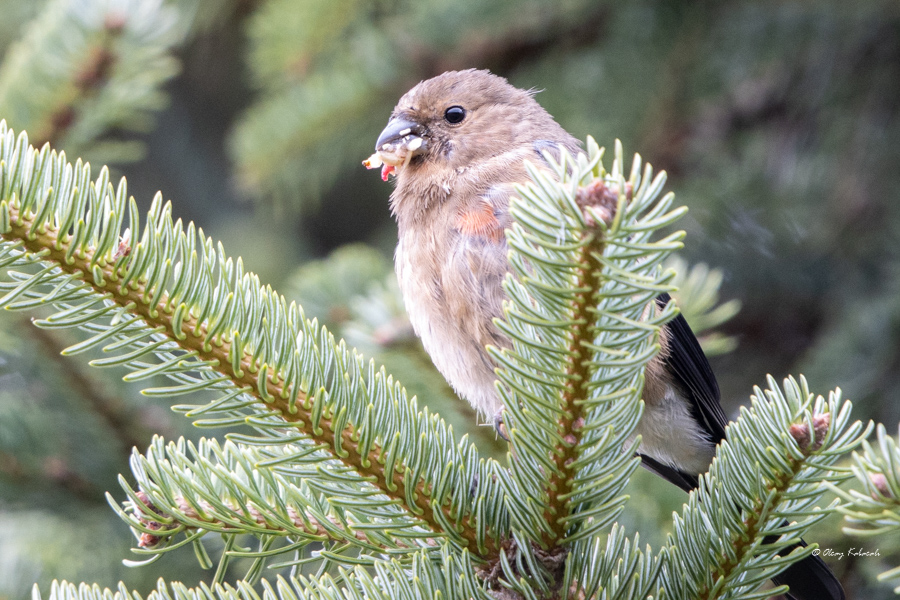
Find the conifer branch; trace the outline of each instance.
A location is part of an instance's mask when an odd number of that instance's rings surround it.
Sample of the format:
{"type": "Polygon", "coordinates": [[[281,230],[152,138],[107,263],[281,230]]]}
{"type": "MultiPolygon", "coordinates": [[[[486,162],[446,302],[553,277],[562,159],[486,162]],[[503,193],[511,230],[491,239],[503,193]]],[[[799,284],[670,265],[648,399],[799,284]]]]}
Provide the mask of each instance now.
{"type": "Polygon", "coordinates": [[[787,456],[785,468],[774,474],[774,477],[766,482],[767,495],[752,498],[752,504],[741,511],[741,525],[731,541],[733,550],[725,556],[723,560],[715,565],[712,578],[704,582],[697,594],[697,600],[711,600],[718,597],[725,583],[742,573],[742,563],[752,557],[756,550],[771,509],[786,499],[791,486],[806,465],[807,451],[817,450],[822,444],[831,419],[829,413],[813,415],[813,420],[815,424],[812,439],[806,424],[799,424],[791,429],[791,433],[805,454],[798,455],[793,453],[787,456]],[[715,582],[715,587],[710,586],[715,582]]]}
{"type": "MultiPolygon", "coordinates": [[[[864,538],[883,536],[900,533],[900,435],[897,439],[889,435],[883,424],[877,424],[875,443],[863,442],[861,452],[853,452],[851,469],[857,489],[844,490],[832,484],[826,485],[844,501],[838,509],[844,516],[845,525],[842,530],[849,535],[864,538]]],[[[900,592],[900,565],[878,575],[878,581],[893,581],[895,594],[900,592]]]]}
{"type": "MultiPolygon", "coordinates": [[[[188,485],[184,473],[175,474],[174,462],[183,468],[185,460],[177,455],[184,445],[183,439],[163,450],[161,438],[156,438],[147,459],[135,453],[133,462],[143,484],[141,491],[129,491],[131,516],[120,513],[140,535],[138,547],[151,549],[161,546],[173,535],[186,531],[199,530],[226,534],[255,531],[291,539],[293,546],[304,546],[310,542],[343,541],[350,537],[376,551],[383,549],[370,543],[363,529],[354,530],[346,523],[329,516],[327,512],[308,510],[310,495],[309,490],[300,490],[283,478],[273,474],[252,482],[249,476],[254,464],[243,458],[245,481],[230,482],[230,488],[243,491],[239,498],[218,495],[215,489],[198,489],[194,479],[194,486],[188,485]],[[153,498],[171,496],[174,501],[165,510],[158,507],[153,498]],[[301,509],[290,501],[298,495],[306,496],[307,505],[301,509]],[[171,485],[171,479],[180,480],[177,488],[171,485]],[[146,471],[153,471],[150,477],[143,476],[146,471]]],[[[223,449],[214,441],[202,440],[199,448],[191,447],[192,453],[204,457],[210,445],[216,454],[239,455],[240,451],[230,442],[223,449]]],[[[190,466],[186,473],[202,473],[208,461],[190,466]]],[[[211,482],[215,472],[207,470],[202,478],[211,482]]],[[[112,497],[108,496],[111,506],[119,510],[112,497]]]]}
{"type": "Polygon", "coordinates": [[[552,524],[552,538],[545,541],[552,546],[559,544],[566,537],[566,521],[558,517],[567,513],[566,501],[573,493],[574,479],[569,467],[577,460],[581,429],[584,425],[583,400],[591,396],[593,363],[590,359],[593,343],[596,339],[595,314],[599,294],[604,282],[602,256],[605,250],[604,231],[614,219],[618,201],[618,191],[610,190],[602,180],[592,183],[588,188],[580,188],[576,194],[576,202],[585,208],[585,218],[594,221],[594,214],[602,219],[604,227],[597,223],[585,231],[585,243],[578,250],[575,261],[583,266],[576,271],[573,287],[576,291],[571,303],[573,329],[569,335],[569,344],[567,350],[571,357],[566,368],[565,388],[562,393],[561,404],[563,408],[558,424],[560,438],[554,451],[555,473],[549,480],[549,503],[546,513],[547,520],[552,524]]]}
{"type": "MultiPolygon", "coordinates": [[[[42,262],[54,265],[66,273],[78,276],[90,284],[96,294],[141,318],[147,325],[166,335],[188,353],[194,353],[244,393],[254,397],[259,404],[277,413],[296,432],[335,450],[335,456],[388,496],[404,503],[413,500],[409,508],[438,537],[442,537],[442,524],[435,515],[429,494],[419,481],[409,490],[402,467],[389,474],[381,459],[386,450],[374,444],[366,455],[360,454],[357,435],[352,425],[341,430],[331,417],[324,416],[319,419],[319,428],[313,428],[312,402],[310,396],[301,392],[292,398],[280,377],[254,361],[249,353],[244,353],[238,364],[234,365],[232,343],[225,339],[209,344],[206,326],[190,314],[179,313],[171,307],[167,293],[163,293],[158,301],[151,302],[151,291],[139,282],[124,288],[119,283],[125,269],[117,262],[96,261],[94,252],[72,253],[67,238],[51,227],[40,228],[34,216],[22,215],[16,207],[7,205],[9,227],[1,236],[7,242],[18,243],[30,254],[41,257],[42,262]]],[[[463,527],[459,533],[464,544],[474,549],[476,545],[475,532],[469,527],[463,527]]],[[[456,518],[446,507],[437,507],[447,515],[443,518],[451,522],[456,518]]]]}
{"type": "MultiPolygon", "coordinates": [[[[203,389],[233,390],[266,411],[250,417],[258,427],[283,428],[329,451],[333,459],[355,471],[363,481],[408,510],[436,538],[446,536],[478,555],[491,554],[492,538],[476,532],[471,515],[462,513],[473,500],[457,488],[446,488],[450,473],[482,473],[482,489],[490,488],[490,466],[478,461],[471,448],[448,465],[423,470],[428,454],[423,447],[415,466],[399,454],[399,442],[415,435],[416,427],[436,428],[435,419],[416,413],[414,405],[403,408],[392,427],[406,427],[405,436],[370,420],[362,428],[352,423],[346,408],[337,410],[325,389],[312,395],[304,390],[297,352],[288,338],[285,326],[304,320],[300,314],[269,291],[252,289],[252,283],[218,253],[223,277],[234,277],[239,285],[225,300],[221,294],[200,302],[199,295],[213,292],[196,287],[213,283],[197,275],[213,265],[199,263],[197,254],[212,255],[212,243],[201,235],[198,249],[191,224],[186,236],[171,225],[168,209],[157,196],[141,241],[133,247],[118,234],[126,210],[124,185],[114,194],[104,172],[96,185],[90,185],[88,167],[73,168],[46,147],[39,153],[29,148],[23,135],[14,145],[12,134],[0,123],[0,190],[0,231],[6,251],[5,264],[41,264],[36,274],[8,273],[14,280],[1,286],[8,290],[0,303],[19,309],[55,301],[55,296],[87,302],[70,304],[63,311],[36,324],[53,327],[82,325],[101,333],[69,350],[76,353],[110,338],[111,332],[143,330],[155,341],[123,359],[102,359],[97,364],[128,364],[140,369],[127,377],[138,380],[158,372],[168,374],[182,385],[145,391],[165,395],[203,389]],[[258,306],[267,312],[240,316],[241,295],[258,306]],[[245,329],[259,319],[263,320],[257,343],[249,346],[245,329]],[[151,348],[164,360],[155,366],[136,359],[151,348]],[[167,244],[176,244],[176,255],[161,258],[154,253],[167,244]],[[96,326],[97,319],[112,315],[110,326],[96,326]],[[38,292],[41,281],[53,282],[53,289],[38,292]],[[180,251],[187,260],[172,266],[180,251]],[[170,275],[176,283],[166,288],[170,275]],[[189,372],[206,373],[199,379],[189,372]]],[[[331,369],[336,380],[357,390],[353,372],[341,372],[361,359],[336,354],[337,360],[352,360],[342,366],[326,360],[324,376],[331,369]]],[[[326,346],[335,344],[326,333],[307,324],[300,338],[320,337],[326,346]]],[[[130,232],[138,228],[133,199],[129,210],[130,232]]],[[[445,440],[433,434],[415,444],[445,444],[445,440]]],[[[377,382],[384,379],[370,368],[369,382],[377,385],[370,393],[380,393],[377,382]]],[[[480,496],[475,502],[493,501],[480,496]]]]}
{"type": "MultiPolygon", "coordinates": [[[[459,577],[459,572],[467,566],[465,560],[459,560],[444,550],[435,558],[420,551],[407,565],[395,560],[386,560],[371,570],[358,566],[341,572],[337,578],[328,575],[280,577],[273,582],[261,580],[262,594],[245,580],[232,585],[219,583],[211,585],[204,582],[193,588],[177,582],[170,583],[160,580],[155,589],[145,596],[131,590],[122,583],[114,590],[84,584],[78,585],[64,581],[54,581],[50,588],[48,598],[52,600],[141,600],[169,600],[173,598],[188,600],[332,600],[339,598],[346,600],[416,600],[439,597],[462,597],[477,600],[489,600],[489,596],[473,582],[459,577]]],[[[36,587],[32,598],[40,600],[41,593],[36,587]]]]}
{"type": "Polygon", "coordinates": [[[628,472],[636,467],[631,451],[612,454],[610,449],[634,446],[629,437],[639,419],[642,370],[658,350],[658,329],[675,314],[671,306],[660,312],[647,310],[659,293],[670,289],[667,282],[672,277],[658,266],[667,254],[680,246],[680,232],[652,241],[652,231],[677,219],[684,211],[671,209],[672,195],[660,197],[664,175],[657,176],[636,157],[629,176],[624,173],[621,145],[617,143],[613,170],[607,174],[601,164],[602,151],[589,139],[587,156],[572,157],[563,152],[558,161],[546,154],[559,184],[535,167],[529,171],[534,184],[518,189],[524,201],[511,204],[515,223],[508,235],[512,252],[511,263],[519,281],[507,280],[507,292],[511,300],[506,322],[497,324],[513,341],[513,349],[494,353],[504,370],[499,372],[515,456],[511,466],[513,515],[529,514],[522,526],[534,543],[549,549],[574,540],[578,525],[586,526],[578,535],[588,536],[610,525],[625,499],[612,500],[628,472]]]}
{"type": "Polygon", "coordinates": [[[846,524],[844,531],[852,535],[863,536],[881,535],[900,529],[900,442],[888,434],[884,425],[878,424],[876,428],[876,445],[864,440],[861,452],[854,452],[853,457],[852,473],[860,490],[843,490],[833,485],[828,486],[846,502],[838,510],[845,515],[846,524]]]}
{"type": "Polygon", "coordinates": [[[106,20],[95,46],[88,49],[84,63],[78,71],[72,83],[74,90],[73,97],[68,99],[65,104],[56,108],[47,118],[47,125],[41,130],[41,136],[34,142],[41,146],[44,142],[57,143],[72,126],[77,117],[78,104],[92,95],[108,81],[111,71],[117,60],[114,48],[116,40],[122,33],[123,15],[109,15],[106,20]]]}
{"type": "Polygon", "coordinates": [[[688,504],[675,520],[675,529],[667,544],[668,561],[661,571],[659,586],[675,596],[707,599],[720,598],[757,598],[760,585],[812,552],[816,547],[798,545],[800,538],[812,524],[822,520],[835,506],[820,509],[816,504],[826,490],[822,482],[843,480],[849,476],[833,465],[868,435],[870,428],[849,420],[850,403],[841,399],[840,390],[833,391],[827,400],[811,393],[805,379],[785,379],[783,389],[769,376],[769,389],[756,388],[750,409],[742,409],[741,416],[727,427],[727,440],[721,443],[708,473],[701,478],[699,487],[691,493],[688,504]],[[756,478],[747,478],[747,471],[756,473],[756,478]]]}

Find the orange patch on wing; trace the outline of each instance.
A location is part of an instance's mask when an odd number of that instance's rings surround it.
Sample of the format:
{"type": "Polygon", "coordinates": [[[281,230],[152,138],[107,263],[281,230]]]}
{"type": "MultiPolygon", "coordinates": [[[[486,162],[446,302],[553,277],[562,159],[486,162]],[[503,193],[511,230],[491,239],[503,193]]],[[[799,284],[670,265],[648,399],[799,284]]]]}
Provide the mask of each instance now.
{"type": "Polygon", "coordinates": [[[478,236],[490,239],[495,242],[500,242],[503,236],[503,231],[491,205],[485,202],[480,204],[475,208],[463,211],[458,216],[456,223],[456,228],[461,234],[469,236],[478,236]]]}

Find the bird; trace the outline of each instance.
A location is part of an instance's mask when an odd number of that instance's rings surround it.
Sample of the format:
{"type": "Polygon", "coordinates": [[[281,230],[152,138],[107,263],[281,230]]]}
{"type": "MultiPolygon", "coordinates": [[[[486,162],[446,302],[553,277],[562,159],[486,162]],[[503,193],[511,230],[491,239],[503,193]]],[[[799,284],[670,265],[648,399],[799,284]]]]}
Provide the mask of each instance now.
{"type": "MultiPolygon", "coordinates": [[[[508,348],[511,344],[493,322],[503,317],[504,281],[509,271],[505,231],[512,223],[509,206],[515,185],[530,181],[525,162],[549,168],[545,152],[558,159],[561,148],[575,156],[581,145],[534,99],[535,91],[516,88],[505,79],[486,70],[469,69],[446,72],[417,84],[399,99],[375,145],[376,152],[363,163],[369,168],[381,168],[382,179],[395,178],[389,204],[399,229],[394,268],[412,327],[434,364],[458,394],[469,402],[483,418],[501,421],[502,402],[495,386],[496,367],[486,347],[508,348]]],[[[636,431],[642,438],[638,450],[643,466],[687,492],[697,487],[699,475],[706,472],[725,433],[727,418],[721,406],[719,387],[709,363],[687,321],[679,314],[660,330],[660,352],[645,369],[644,411],[636,431]]],[[[790,596],[800,600],[842,600],[845,594],[833,573],[818,556],[807,556],[773,579],[790,587],[790,596]]],[[[657,296],[657,306],[664,307],[670,300],[668,293],[657,296]]]]}

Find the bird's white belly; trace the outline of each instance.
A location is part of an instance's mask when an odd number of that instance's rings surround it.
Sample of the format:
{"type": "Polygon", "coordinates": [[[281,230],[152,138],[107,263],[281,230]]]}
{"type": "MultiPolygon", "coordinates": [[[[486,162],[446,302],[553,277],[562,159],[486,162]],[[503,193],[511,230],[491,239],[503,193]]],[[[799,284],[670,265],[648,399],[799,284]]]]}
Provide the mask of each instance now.
{"type": "Polygon", "coordinates": [[[685,402],[677,397],[676,391],[668,386],[664,397],[645,402],[644,412],[634,433],[641,436],[641,444],[638,452],[649,456],[664,464],[675,467],[690,474],[700,474],[706,472],[715,453],[715,447],[706,437],[704,433],[690,414],[685,402]]]}

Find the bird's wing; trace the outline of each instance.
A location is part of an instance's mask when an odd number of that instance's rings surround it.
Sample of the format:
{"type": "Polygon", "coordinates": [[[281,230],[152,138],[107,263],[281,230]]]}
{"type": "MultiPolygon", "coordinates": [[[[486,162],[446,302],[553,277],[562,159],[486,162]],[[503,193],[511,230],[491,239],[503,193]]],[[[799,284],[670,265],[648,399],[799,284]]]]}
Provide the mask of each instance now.
{"type": "MultiPolygon", "coordinates": [[[[684,317],[679,314],[666,325],[668,333],[668,351],[663,360],[675,383],[688,401],[692,417],[707,433],[714,444],[721,442],[725,437],[725,427],[728,421],[720,403],[720,394],[716,378],[702,349],[684,317]]],[[[663,293],[657,297],[657,306],[664,307],[671,299],[668,293],[663,293]]]]}

